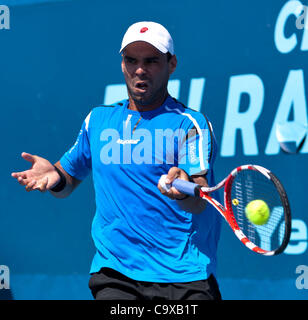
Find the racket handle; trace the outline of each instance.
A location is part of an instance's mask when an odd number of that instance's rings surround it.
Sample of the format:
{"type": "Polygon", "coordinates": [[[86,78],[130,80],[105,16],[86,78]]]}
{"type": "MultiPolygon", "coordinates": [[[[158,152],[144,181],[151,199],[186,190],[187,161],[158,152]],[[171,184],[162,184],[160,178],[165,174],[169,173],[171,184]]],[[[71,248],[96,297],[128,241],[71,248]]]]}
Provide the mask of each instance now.
{"type": "Polygon", "coordinates": [[[196,196],[199,192],[198,193],[199,187],[198,189],[199,185],[198,184],[187,181],[180,179],[175,179],[172,184],[172,186],[176,188],[179,192],[186,194],[190,196],[196,196]]]}
{"type": "Polygon", "coordinates": [[[159,181],[160,186],[165,190],[168,192],[172,186],[176,188],[179,192],[186,194],[190,196],[198,196],[199,194],[199,190],[200,186],[197,184],[187,181],[180,179],[175,179],[172,184],[168,184],[165,182],[167,175],[165,174],[166,175],[162,175],[159,181]]]}

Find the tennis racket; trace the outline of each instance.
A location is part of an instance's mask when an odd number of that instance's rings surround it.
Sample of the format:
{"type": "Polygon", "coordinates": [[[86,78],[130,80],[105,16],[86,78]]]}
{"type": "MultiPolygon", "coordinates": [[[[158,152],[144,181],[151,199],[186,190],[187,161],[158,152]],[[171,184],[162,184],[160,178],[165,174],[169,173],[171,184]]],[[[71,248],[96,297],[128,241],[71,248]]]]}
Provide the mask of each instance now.
{"type": "Polygon", "coordinates": [[[244,165],[234,169],[227,177],[214,187],[202,187],[197,184],[179,179],[174,180],[172,185],[166,185],[164,181],[167,175],[163,175],[160,180],[161,186],[168,191],[172,186],[182,193],[192,196],[204,199],[216,208],[230,226],[237,237],[246,247],[255,252],[267,256],[272,256],[282,253],[288,244],[290,238],[291,226],[291,214],[288,199],[285,191],[282,185],[276,176],[267,169],[257,165],[244,165]],[[245,209],[248,204],[254,200],[263,200],[267,205],[270,211],[270,215],[266,223],[262,225],[253,224],[246,216],[245,209]],[[210,196],[210,193],[224,187],[224,206],[215,199],[210,196]]]}

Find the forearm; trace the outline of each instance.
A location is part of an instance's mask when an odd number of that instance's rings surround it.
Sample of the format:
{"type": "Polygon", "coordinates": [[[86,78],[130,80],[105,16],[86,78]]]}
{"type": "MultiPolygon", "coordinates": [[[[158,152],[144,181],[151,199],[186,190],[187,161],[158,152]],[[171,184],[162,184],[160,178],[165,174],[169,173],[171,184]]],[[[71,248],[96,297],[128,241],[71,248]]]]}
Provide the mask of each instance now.
{"type": "MultiPolygon", "coordinates": [[[[207,203],[205,200],[189,196],[189,197],[182,200],[176,200],[181,209],[188,212],[195,214],[199,214],[205,210],[207,203]]],[[[205,176],[193,176],[191,177],[193,181],[193,182],[198,184],[202,186],[208,186],[207,180],[205,176]]]]}
{"type": "Polygon", "coordinates": [[[65,180],[65,184],[64,188],[60,188],[63,189],[59,191],[55,191],[49,190],[52,195],[57,198],[65,198],[69,196],[73,191],[80,183],[82,181],[80,181],[76,179],[71,176],[64,170],[59,161],[53,165],[58,168],[61,172],[62,174],[62,176],[65,180]]]}
{"type": "Polygon", "coordinates": [[[187,199],[181,200],[176,200],[180,208],[185,211],[195,214],[199,214],[205,210],[207,202],[205,200],[192,197],[188,197],[187,199]]]}

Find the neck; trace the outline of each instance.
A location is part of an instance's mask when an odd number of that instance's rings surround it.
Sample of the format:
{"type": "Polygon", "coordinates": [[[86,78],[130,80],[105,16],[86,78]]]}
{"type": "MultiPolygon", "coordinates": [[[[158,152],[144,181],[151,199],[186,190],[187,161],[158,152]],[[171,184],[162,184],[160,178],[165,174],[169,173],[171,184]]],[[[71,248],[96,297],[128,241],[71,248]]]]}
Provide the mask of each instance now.
{"type": "Polygon", "coordinates": [[[148,104],[143,104],[135,100],[130,96],[129,97],[129,104],[128,109],[135,111],[141,112],[154,110],[162,105],[168,96],[168,92],[165,93],[165,94],[154,101],[148,104]]]}

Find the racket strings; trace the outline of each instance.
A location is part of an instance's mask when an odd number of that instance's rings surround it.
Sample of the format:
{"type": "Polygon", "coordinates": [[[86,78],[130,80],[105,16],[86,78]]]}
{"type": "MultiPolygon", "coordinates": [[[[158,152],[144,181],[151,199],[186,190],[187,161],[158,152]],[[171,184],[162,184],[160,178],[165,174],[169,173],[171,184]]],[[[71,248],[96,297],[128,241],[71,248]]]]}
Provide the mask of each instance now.
{"type": "Polygon", "coordinates": [[[241,230],[251,242],[263,249],[269,251],[274,250],[280,246],[282,242],[284,233],[284,212],[279,193],[274,183],[260,172],[252,170],[241,170],[236,176],[232,184],[231,195],[231,199],[237,199],[233,203],[233,212],[236,220],[241,230]],[[245,210],[247,205],[254,200],[263,200],[267,205],[270,211],[270,215],[268,221],[262,225],[257,225],[248,220],[245,210]]]}

